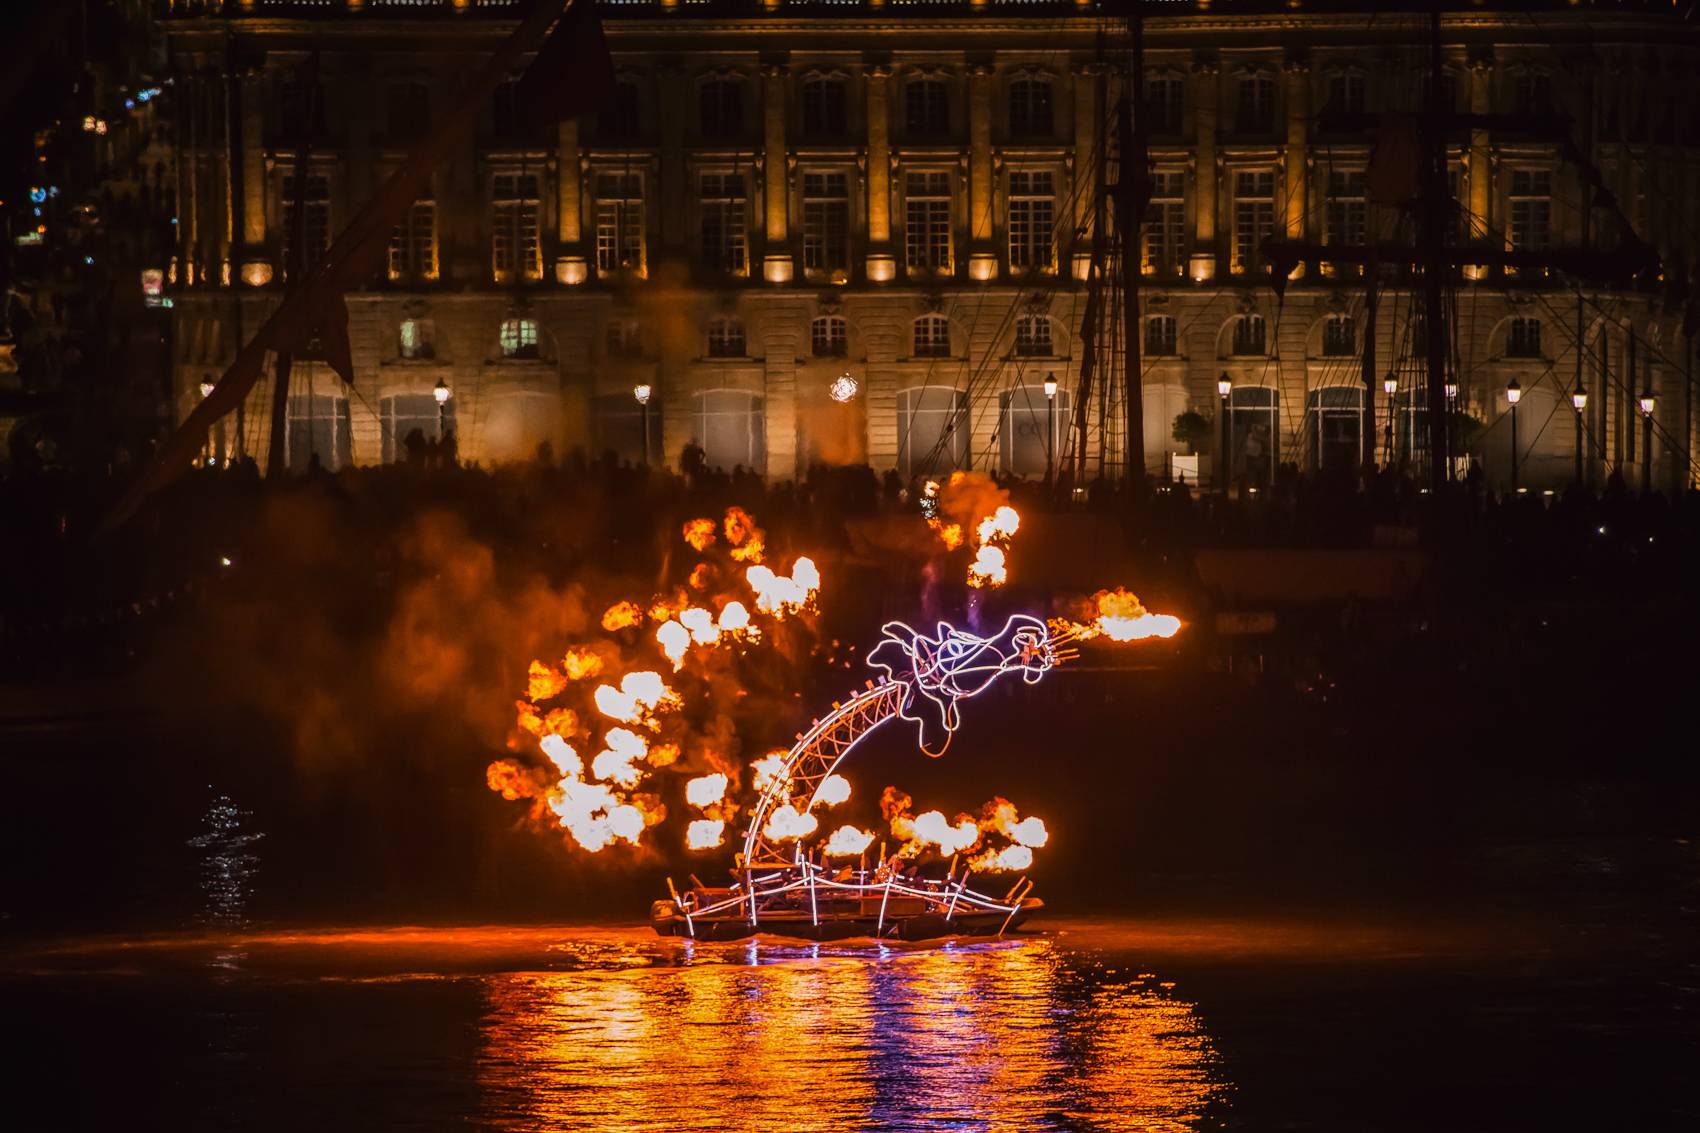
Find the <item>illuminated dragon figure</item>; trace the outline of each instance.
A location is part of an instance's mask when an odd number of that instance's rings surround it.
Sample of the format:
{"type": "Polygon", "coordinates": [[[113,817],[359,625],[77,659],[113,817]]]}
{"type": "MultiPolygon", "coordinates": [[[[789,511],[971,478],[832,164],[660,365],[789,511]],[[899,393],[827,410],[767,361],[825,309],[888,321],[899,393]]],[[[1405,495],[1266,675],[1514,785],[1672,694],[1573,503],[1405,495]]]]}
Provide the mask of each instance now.
{"type": "Polygon", "coordinates": [[[768,838],[769,818],[779,806],[792,806],[805,815],[813,808],[816,792],[859,741],[887,720],[900,716],[917,724],[921,749],[935,758],[944,752],[960,721],[959,703],[982,692],[1004,673],[1020,672],[1025,683],[1035,683],[1058,662],[1047,624],[1029,615],[1013,615],[996,635],[984,638],[941,622],[931,636],[898,622],[888,623],[868,662],[886,674],[802,733],[750,814],[736,887],[718,890],[701,887],[656,905],[651,919],[659,933],[716,939],[744,936],[761,928],[813,937],[898,934],[910,939],[956,932],[1000,932],[1041,905],[1035,898],[1021,898],[1022,881],[1001,901],[967,889],[967,872],[940,882],[900,877],[895,863],[838,877],[802,856],[801,849],[768,838]]]}

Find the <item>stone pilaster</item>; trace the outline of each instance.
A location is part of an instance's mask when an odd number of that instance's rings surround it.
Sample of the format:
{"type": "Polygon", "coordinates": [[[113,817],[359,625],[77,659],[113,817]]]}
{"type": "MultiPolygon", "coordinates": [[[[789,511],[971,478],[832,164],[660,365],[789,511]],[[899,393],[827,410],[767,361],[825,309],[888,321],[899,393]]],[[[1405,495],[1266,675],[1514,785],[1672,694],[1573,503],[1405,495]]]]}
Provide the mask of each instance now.
{"type": "Polygon", "coordinates": [[[868,241],[867,276],[870,281],[882,282],[895,278],[895,258],[891,248],[891,167],[889,137],[889,99],[890,66],[875,63],[866,70],[867,96],[867,152],[866,156],[867,236],[868,241]]]}
{"type": "Polygon", "coordinates": [[[992,145],[991,138],[993,96],[995,77],[991,67],[980,63],[971,69],[969,83],[969,269],[970,277],[981,281],[994,278],[998,275],[998,259],[993,246],[995,206],[992,145]]]}
{"type": "Polygon", "coordinates": [[[763,275],[769,283],[784,283],[793,279],[794,265],[788,237],[789,183],[790,165],[786,134],[787,69],[779,64],[763,67],[763,121],[766,233],[763,275]]]}
{"type": "MultiPolygon", "coordinates": [[[[1489,134],[1485,129],[1471,130],[1468,172],[1468,208],[1471,215],[1469,233],[1472,239],[1486,238],[1492,219],[1492,157],[1489,134]]],[[[1492,112],[1492,85],[1494,65],[1492,54],[1484,51],[1472,55],[1469,61],[1469,109],[1474,114],[1486,114],[1492,112]]]]}
{"type": "Polygon", "coordinates": [[[557,282],[567,285],[579,285],[588,279],[588,263],[582,239],[583,209],[583,181],[578,120],[570,117],[559,124],[557,142],[557,234],[559,249],[556,270],[557,282]]]}
{"type": "MultiPolygon", "coordinates": [[[[1284,230],[1288,239],[1301,240],[1305,237],[1310,187],[1309,178],[1310,66],[1303,54],[1290,54],[1283,64],[1286,112],[1283,196],[1285,200],[1284,230]]],[[[1302,274],[1302,265],[1295,275],[1302,274]]]]}
{"type": "Polygon", "coordinates": [[[241,80],[243,222],[242,245],[242,279],[251,286],[263,286],[271,281],[274,271],[266,245],[268,236],[266,147],[265,142],[265,112],[268,90],[263,75],[247,74],[241,80]]]}
{"type": "Polygon", "coordinates": [[[1194,239],[1190,276],[1196,281],[1202,282],[1216,277],[1218,266],[1218,213],[1220,192],[1217,174],[1217,138],[1219,127],[1219,62],[1214,56],[1200,56],[1193,65],[1193,94],[1196,164],[1193,189],[1194,205],[1194,239]]]}
{"type": "MultiPolygon", "coordinates": [[[[1100,72],[1096,65],[1084,64],[1073,67],[1073,102],[1074,122],[1073,139],[1076,158],[1073,170],[1073,231],[1089,234],[1095,207],[1094,194],[1100,124],[1097,120],[1097,88],[1100,72]]],[[[1076,279],[1085,279],[1089,271],[1091,255],[1090,237],[1083,241],[1075,242],[1073,254],[1073,274],[1076,279]]]]}

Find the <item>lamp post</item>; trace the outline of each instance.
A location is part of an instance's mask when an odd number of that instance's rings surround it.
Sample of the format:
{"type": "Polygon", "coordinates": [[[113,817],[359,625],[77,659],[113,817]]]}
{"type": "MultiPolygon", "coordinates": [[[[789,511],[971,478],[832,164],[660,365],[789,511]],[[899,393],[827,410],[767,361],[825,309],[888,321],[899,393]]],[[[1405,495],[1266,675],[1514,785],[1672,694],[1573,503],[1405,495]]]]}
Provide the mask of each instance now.
{"type": "Polygon", "coordinates": [[[1577,488],[1583,487],[1584,482],[1583,449],[1583,413],[1588,403],[1588,393],[1579,382],[1572,392],[1570,399],[1575,415],[1574,478],[1577,488]]]}
{"type": "Polygon", "coordinates": [[[1233,384],[1231,376],[1224,370],[1217,381],[1217,390],[1220,400],[1221,442],[1218,454],[1218,468],[1216,474],[1222,498],[1226,499],[1228,488],[1228,478],[1231,461],[1229,450],[1231,442],[1230,399],[1233,384]]]}
{"type": "MultiPolygon", "coordinates": [[[[216,466],[223,446],[223,425],[220,419],[216,431],[216,437],[210,439],[210,450],[206,452],[205,463],[209,466],[216,466]]],[[[199,384],[199,392],[203,400],[210,396],[216,386],[211,374],[206,374],[199,384]]]]}
{"type": "Polygon", "coordinates": [[[652,395],[652,387],[646,383],[635,384],[632,391],[634,399],[640,407],[640,414],[642,422],[643,446],[643,455],[641,463],[648,465],[650,454],[650,432],[649,417],[647,407],[652,395]]]}
{"type": "Polygon", "coordinates": [[[1043,388],[1047,404],[1047,427],[1045,445],[1046,461],[1045,482],[1047,486],[1052,485],[1054,472],[1054,447],[1055,428],[1054,411],[1058,382],[1054,372],[1049,372],[1043,382],[1043,388]]]}
{"type": "Polygon", "coordinates": [[[1386,445],[1385,464],[1391,468],[1394,457],[1394,432],[1395,400],[1398,390],[1398,379],[1393,371],[1388,371],[1382,382],[1382,387],[1387,400],[1386,417],[1386,445]]]}
{"type": "Polygon", "coordinates": [[[1514,377],[1507,384],[1505,394],[1510,413],[1511,429],[1511,488],[1514,495],[1519,489],[1519,474],[1518,428],[1517,407],[1520,400],[1522,390],[1519,381],[1514,377]]]}
{"type": "Polygon", "coordinates": [[[1651,491],[1652,479],[1652,455],[1653,417],[1656,406],[1656,398],[1651,389],[1647,389],[1639,397],[1638,404],[1643,420],[1643,441],[1641,483],[1641,489],[1644,494],[1651,491]]]}
{"type": "Polygon", "coordinates": [[[1445,479],[1449,482],[1453,479],[1453,450],[1455,443],[1453,426],[1456,403],[1459,395],[1459,385],[1455,376],[1448,376],[1443,384],[1444,402],[1443,436],[1446,450],[1443,454],[1436,454],[1430,459],[1441,459],[1444,463],[1445,479]]]}
{"type": "Polygon", "coordinates": [[[445,380],[440,378],[433,388],[432,393],[438,407],[439,440],[446,438],[446,405],[451,395],[451,391],[445,380]]]}

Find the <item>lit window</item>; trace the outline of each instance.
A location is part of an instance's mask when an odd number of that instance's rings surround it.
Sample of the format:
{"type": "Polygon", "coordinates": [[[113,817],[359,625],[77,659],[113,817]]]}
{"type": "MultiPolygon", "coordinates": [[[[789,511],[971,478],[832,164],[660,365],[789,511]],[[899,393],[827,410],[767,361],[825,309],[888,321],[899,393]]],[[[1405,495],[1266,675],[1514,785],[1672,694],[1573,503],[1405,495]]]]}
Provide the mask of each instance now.
{"type": "Polygon", "coordinates": [[[500,329],[499,342],[503,356],[507,358],[532,359],[539,357],[538,325],[533,319],[510,319],[503,322],[500,329]]]}
{"type": "Polygon", "coordinates": [[[1147,214],[1145,271],[1150,275],[1175,276],[1181,274],[1185,266],[1185,174],[1178,170],[1162,170],[1152,173],[1152,194],[1147,214]]]}
{"type": "Polygon", "coordinates": [[[1177,352],[1177,328],[1176,319],[1169,315],[1152,315],[1146,321],[1144,351],[1148,356],[1174,356],[1177,352]]]}
{"type": "Polygon", "coordinates": [[[1323,356],[1352,356],[1356,348],[1354,320],[1348,316],[1338,315],[1327,318],[1323,324],[1322,351],[1323,356]]]}
{"type": "Polygon", "coordinates": [[[1049,79],[1033,77],[1015,79],[1009,86],[1009,127],[1011,135],[1018,137],[1050,137],[1055,129],[1052,105],[1052,88],[1049,79]]]}
{"type": "Polygon", "coordinates": [[[1261,355],[1266,353],[1266,337],[1264,320],[1261,315],[1249,314],[1237,317],[1233,325],[1231,351],[1233,355],[1261,355]]]}
{"type": "Polygon", "coordinates": [[[1531,358],[1542,358],[1541,334],[1542,326],[1540,318],[1530,317],[1517,317],[1511,319],[1508,330],[1506,352],[1506,357],[1531,358]]]}
{"type": "Polygon", "coordinates": [[[1261,263],[1261,248],[1264,241],[1272,235],[1274,222],[1274,179],[1271,171],[1242,170],[1236,173],[1234,184],[1234,270],[1239,273],[1254,271],[1261,263]]]}
{"type": "Polygon", "coordinates": [[[1037,315],[1020,316],[1016,321],[1015,354],[1026,356],[1049,356],[1053,353],[1052,326],[1049,317],[1037,315]]]}
{"type": "Polygon", "coordinates": [[[540,280],[542,275],[541,250],[539,235],[539,180],[536,174],[498,174],[492,180],[492,267],[494,280],[507,283],[517,279],[540,280]]]}
{"type": "Polygon", "coordinates": [[[839,280],[847,275],[849,262],[849,200],[847,175],[841,173],[805,173],[803,177],[803,253],[805,273],[813,276],[839,280]]]}
{"type": "Polygon", "coordinates": [[[305,472],[316,466],[333,472],[352,463],[349,404],[347,398],[327,395],[302,394],[289,396],[286,418],[288,465],[291,472],[305,472]]]}
{"type": "Polygon", "coordinates": [[[746,357],[746,340],[743,324],[735,318],[722,317],[711,320],[708,326],[707,337],[708,357],[746,357]]]}
{"type": "Polygon", "coordinates": [[[381,458],[385,464],[405,460],[413,449],[454,430],[454,403],[452,399],[440,404],[430,392],[417,394],[404,394],[379,399],[379,410],[381,441],[381,458]]]}
{"type": "Polygon", "coordinates": [[[389,253],[388,278],[392,281],[430,281],[438,278],[438,268],[435,226],[435,206],[433,201],[417,201],[412,206],[402,222],[393,229],[389,253]]]}
{"type": "Polygon", "coordinates": [[[910,272],[921,274],[949,274],[952,266],[952,249],[950,216],[951,196],[951,176],[943,172],[910,172],[905,179],[905,238],[906,264],[910,272]]]}
{"type": "Polygon", "coordinates": [[[399,328],[399,344],[400,356],[405,359],[431,358],[434,353],[432,341],[432,327],[429,319],[409,318],[402,321],[399,328]]]}
{"type": "Polygon", "coordinates": [[[1052,174],[1046,171],[1018,171],[1010,173],[1008,214],[1009,259],[1012,271],[1048,270],[1054,267],[1054,248],[1053,233],[1056,221],[1056,206],[1052,174]]]}
{"type": "Polygon", "coordinates": [[[812,138],[837,137],[847,133],[847,110],[846,83],[840,78],[825,76],[812,76],[804,80],[802,106],[804,135],[812,138]]]}
{"type": "Polygon", "coordinates": [[[951,387],[925,386],[898,391],[896,418],[899,471],[906,476],[938,474],[965,467],[968,461],[967,395],[951,387]]]}
{"type": "Polygon", "coordinates": [[[915,320],[913,354],[917,357],[948,357],[951,349],[949,323],[945,317],[938,315],[928,315],[915,320]]]}
{"type": "Polygon", "coordinates": [[[816,356],[844,356],[847,352],[847,322],[842,316],[818,316],[811,322],[811,341],[812,353],[816,356]]]}
{"type": "Polygon", "coordinates": [[[910,80],[905,87],[905,124],[909,136],[935,138],[949,133],[949,100],[947,83],[941,78],[924,77],[910,80]]]}
{"type": "Polygon", "coordinates": [[[595,179],[596,251],[598,271],[604,274],[627,270],[642,274],[644,269],[644,209],[642,175],[638,173],[601,173],[595,179]]]}
{"type": "Polygon", "coordinates": [[[704,265],[708,268],[730,273],[742,273],[746,266],[746,202],[744,177],[739,173],[703,173],[700,178],[700,194],[701,252],[704,265]]]}
{"type": "Polygon", "coordinates": [[[698,88],[699,121],[701,132],[705,138],[725,139],[737,137],[743,131],[743,98],[742,83],[735,79],[718,78],[705,81],[698,88]]]}

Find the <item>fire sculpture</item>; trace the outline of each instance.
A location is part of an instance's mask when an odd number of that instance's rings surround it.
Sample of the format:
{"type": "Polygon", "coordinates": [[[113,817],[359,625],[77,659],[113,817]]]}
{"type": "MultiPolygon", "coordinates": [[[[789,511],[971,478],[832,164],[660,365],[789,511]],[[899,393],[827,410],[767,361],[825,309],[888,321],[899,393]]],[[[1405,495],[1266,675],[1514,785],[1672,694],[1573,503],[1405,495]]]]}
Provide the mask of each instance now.
{"type": "MultiPolygon", "coordinates": [[[[835,770],[863,738],[892,717],[916,723],[922,749],[934,757],[943,753],[960,721],[959,703],[981,693],[1005,673],[1017,672],[1032,685],[1060,660],[1044,621],[1018,613],[993,637],[981,637],[940,622],[935,636],[889,622],[869,662],[887,673],[812,726],[782,758],[764,768],[766,783],[753,809],[731,888],[697,887],[652,906],[652,923],[659,934],[714,940],[738,939],[761,930],[822,940],[865,935],[913,940],[945,935],[1003,933],[1043,906],[1024,877],[999,899],[968,888],[972,863],[958,872],[955,856],[944,880],[920,878],[902,856],[885,857],[869,870],[864,856],[873,836],[846,825],[834,833],[823,848],[821,861],[801,843],[819,827],[814,810],[848,798],[848,784],[835,770]],[[855,866],[830,867],[824,858],[863,855],[855,866]]],[[[1038,819],[1019,820],[1013,807],[999,799],[991,821],[1011,839],[1009,846],[978,859],[987,868],[1024,869],[1048,835],[1038,819]]],[[[968,818],[953,827],[936,810],[905,821],[915,837],[956,853],[979,842],[981,828],[968,818]]]]}

